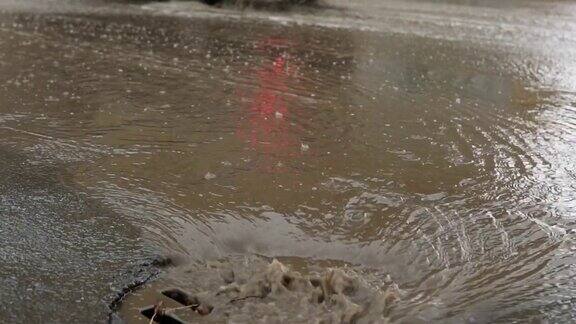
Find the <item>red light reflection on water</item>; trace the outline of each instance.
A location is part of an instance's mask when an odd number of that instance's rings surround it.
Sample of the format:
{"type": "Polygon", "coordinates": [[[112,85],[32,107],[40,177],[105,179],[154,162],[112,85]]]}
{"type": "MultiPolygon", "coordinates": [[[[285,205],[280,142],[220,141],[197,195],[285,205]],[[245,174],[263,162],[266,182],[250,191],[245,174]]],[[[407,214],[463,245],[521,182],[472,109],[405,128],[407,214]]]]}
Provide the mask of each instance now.
{"type": "Polygon", "coordinates": [[[293,128],[290,123],[290,103],[286,95],[289,91],[287,83],[293,72],[288,63],[290,57],[286,54],[279,54],[272,59],[254,71],[254,78],[258,81],[256,89],[241,96],[248,105],[237,130],[237,137],[249,143],[250,147],[263,155],[262,168],[269,172],[286,172],[284,163],[287,158],[293,156],[299,152],[300,141],[294,133],[293,128]]]}

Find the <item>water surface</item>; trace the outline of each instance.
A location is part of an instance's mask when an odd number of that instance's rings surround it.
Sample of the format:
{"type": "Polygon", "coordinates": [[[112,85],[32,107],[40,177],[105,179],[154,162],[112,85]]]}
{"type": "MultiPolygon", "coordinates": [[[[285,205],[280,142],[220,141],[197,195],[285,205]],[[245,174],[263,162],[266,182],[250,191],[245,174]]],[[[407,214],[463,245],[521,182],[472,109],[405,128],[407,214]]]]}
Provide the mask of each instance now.
{"type": "MultiPolygon", "coordinates": [[[[63,168],[76,192],[116,215],[104,222],[115,229],[96,233],[99,224],[64,230],[65,236],[51,233],[62,226],[72,226],[83,217],[92,222],[100,216],[71,216],[59,221],[67,211],[55,210],[45,230],[60,243],[37,259],[30,276],[43,274],[42,267],[59,263],[48,256],[61,253],[60,246],[80,244],[90,260],[101,253],[123,264],[142,255],[132,244],[142,237],[151,248],[201,261],[236,254],[293,257],[309,260],[333,260],[366,267],[376,274],[389,274],[408,294],[402,304],[404,319],[444,322],[503,322],[550,319],[554,322],[574,321],[574,217],[576,210],[576,71],[574,42],[576,7],[569,2],[459,3],[360,1],[353,4],[340,0],[324,10],[301,9],[283,14],[208,8],[188,3],[136,4],[99,4],[68,1],[57,4],[4,1],[0,24],[0,146],[24,158],[30,177],[53,177],[44,168],[63,168]],[[71,233],[84,233],[89,243],[76,240],[71,233]],[[132,229],[115,228],[124,223],[132,229]]],[[[3,230],[28,213],[7,197],[29,197],[17,189],[26,183],[19,160],[2,158],[6,175],[18,175],[3,185],[3,230]]],[[[23,293],[2,295],[1,318],[32,318],[48,311],[42,309],[13,312],[15,303],[21,296],[33,296],[18,279],[13,284],[23,293]]],[[[88,278],[80,271],[64,279],[99,284],[111,279],[88,278]]],[[[62,189],[47,187],[33,196],[43,200],[62,189]]],[[[21,267],[2,262],[0,272],[12,274],[21,267]]],[[[31,230],[25,240],[39,245],[40,237],[31,230]]],[[[4,253],[14,258],[28,254],[11,248],[4,253]]],[[[70,262],[79,267],[87,266],[87,259],[73,258],[70,262]]],[[[2,235],[2,245],[11,247],[15,239],[2,235]]],[[[26,199],[22,206],[41,206],[26,199]]],[[[87,215],[101,215],[98,208],[87,215]]],[[[37,218],[27,222],[38,227],[37,218]]]]}

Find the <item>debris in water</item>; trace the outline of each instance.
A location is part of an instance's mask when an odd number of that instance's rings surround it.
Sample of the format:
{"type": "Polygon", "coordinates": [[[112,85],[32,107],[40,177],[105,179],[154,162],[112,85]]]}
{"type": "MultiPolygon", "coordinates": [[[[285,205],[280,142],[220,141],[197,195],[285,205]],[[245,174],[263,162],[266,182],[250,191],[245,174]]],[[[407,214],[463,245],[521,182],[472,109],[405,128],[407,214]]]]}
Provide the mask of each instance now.
{"type": "Polygon", "coordinates": [[[164,312],[162,308],[162,301],[159,302],[159,303],[155,305],[154,310],[153,316],[150,319],[150,323],[153,323],[155,318],[158,316],[158,317],[162,317],[164,312]]]}
{"type": "Polygon", "coordinates": [[[204,179],[209,180],[215,179],[217,176],[214,174],[210,172],[207,172],[204,177],[204,179]]]}

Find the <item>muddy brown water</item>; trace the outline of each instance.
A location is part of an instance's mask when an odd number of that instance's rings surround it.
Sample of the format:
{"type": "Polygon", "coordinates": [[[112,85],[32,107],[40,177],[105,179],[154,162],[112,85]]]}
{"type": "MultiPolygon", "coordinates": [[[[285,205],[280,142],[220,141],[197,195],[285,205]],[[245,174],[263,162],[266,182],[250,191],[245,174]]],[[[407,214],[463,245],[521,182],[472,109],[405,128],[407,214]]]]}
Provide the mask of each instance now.
{"type": "Polygon", "coordinates": [[[194,3],[133,4],[89,1],[22,1],[0,0],[0,215],[0,320],[14,322],[99,322],[105,320],[107,298],[151,253],[177,254],[194,264],[234,255],[290,258],[292,265],[323,262],[361,267],[376,282],[389,274],[406,294],[395,320],[438,322],[575,321],[574,240],[576,201],[576,7],[572,2],[426,2],[334,1],[320,12],[308,9],[271,13],[208,8],[194,3]]]}

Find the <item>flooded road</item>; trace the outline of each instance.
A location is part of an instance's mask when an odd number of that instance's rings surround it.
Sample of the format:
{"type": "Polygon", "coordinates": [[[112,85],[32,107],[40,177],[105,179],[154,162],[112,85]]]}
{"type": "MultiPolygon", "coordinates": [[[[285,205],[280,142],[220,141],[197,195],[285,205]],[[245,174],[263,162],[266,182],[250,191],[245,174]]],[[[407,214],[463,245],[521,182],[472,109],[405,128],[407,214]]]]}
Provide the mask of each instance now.
{"type": "Polygon", "coordinates": [[[120,3],[89,1],[1,1],[0,6],[0,207],[0,280],[5,288],[0,293],[0,321],[97,322],[105,320],[107,299],[133,268],[155,253],[183,255],[191,263],[236,255],[290,258],[294,264],[325,262],[361,267],[377,282],[389,275],[405,293],[392,321],[500,323],[535,321],[568,322],[575,321],[576,150],[576,5],[570,2],[518,1],[501,2],[353,1],[335,0],[320,8],[270,13],[232,8],[212,9],[196,3],[120,3]]]}

